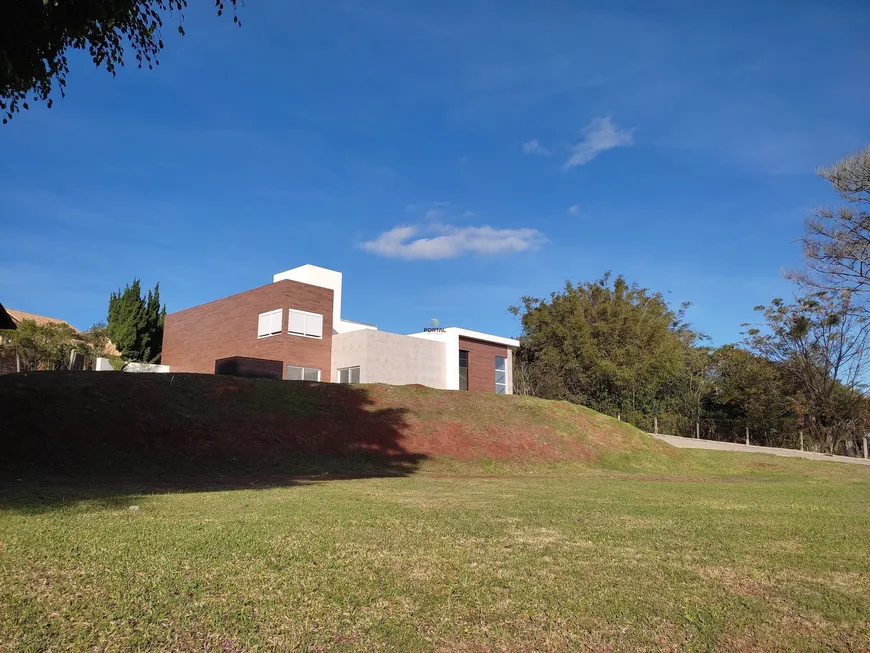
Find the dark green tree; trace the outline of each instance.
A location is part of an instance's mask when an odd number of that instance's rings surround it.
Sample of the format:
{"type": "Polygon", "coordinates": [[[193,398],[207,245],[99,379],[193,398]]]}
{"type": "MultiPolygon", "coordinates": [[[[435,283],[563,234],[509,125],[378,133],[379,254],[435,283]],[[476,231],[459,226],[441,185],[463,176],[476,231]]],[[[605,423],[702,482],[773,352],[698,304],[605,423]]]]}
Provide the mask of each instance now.
{"type": "MultiPolygon", "coordinates": [[[[5,124],[17,110],[29,108],[28,97],[52,105],[51,96],[56,82],[63,97],[69,65],[67,55],[70,50],[86,50],[97,67],[103,67],[113,75],[125,63],[126,47],[130,50],[139,68],[146,66],[150,69],[159,63],[158,56],[164,45],[162,31],[164,15],[178,12],[177,31],[183,35],[183,13],[188,0],[4,0],[0,22],[0,106],[5,124]]],[[[234,22],[240,24],[235,12],[238,0],[215,0],[217,15],[222,15],[226,5],[232,8],[234,22]]]]}
{"type": "Polygon", "coordinates": [[[706,416],[719,424],[721,435],[732,440],[742,440],[745,429],[749,427],[753,443],[774,446],[798,446],[798,433],[802,426],[799,407],[794,401],[798,394],[782,366],[766,358],[737,345],[730,344],[715,350],[712,355],[712,390],[705,407],[706,416]]]}
{"type": "Polygon", "coordinates": [[[120,352],[122,357],[129,360],[150,362],[159,356],[162,350],[163,326],[165,314],[165,307],[161,307],[159,296],[159,283],[145,298],[141,293],[140,281],[136,278],[131,284],[127,285],[123,291],[113,292],[110,297],[108,311],[108,337],[120,352]]]}
{"type": "Polygon", "coordinates": [[[157,283],[153,291],[149,290],[145,307],[146,323],[142,338],[142,344],[143,360],[150,361],[158,360],[162,353],[162,346],[164,326],[166,311],[165,306],[161,306],[159,294],[159,283],[157,283]]]}
{"type": "Polygon", "coordinates": [[[511,312],[521,317],[523,332],[516,358],[518,376],[538,396],[571,400],[613,415],[619,413],[647,428],[644,417],[696,404],[705,387],[706,361],[694,348],[700,337],[684,320],[685,304],[673,311],[662,295],[628,282],[621,275],[613,279],[608,272],[600,280],[575,284],[567,283],[562,293],[552,293],[548,300],[524,296],[521,306],[510,307],[511,312]]]}
{"type": "Polygon", "coordinates": [[[127,285],[123,291],[114,292],[110,295],[107,320],[109,338],[124,358],[139,361],[143,359],[142,352],[142,335],[145,331],[146,321],[145,303],[141,295],[139,279],[135,279],[132,284],[127,285]]]}

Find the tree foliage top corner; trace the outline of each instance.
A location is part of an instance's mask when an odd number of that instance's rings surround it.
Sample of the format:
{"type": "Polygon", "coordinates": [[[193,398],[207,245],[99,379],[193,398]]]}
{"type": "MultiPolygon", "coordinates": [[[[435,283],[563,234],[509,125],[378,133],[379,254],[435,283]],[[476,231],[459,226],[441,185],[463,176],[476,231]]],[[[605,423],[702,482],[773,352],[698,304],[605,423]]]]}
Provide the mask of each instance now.
{"type": "MultiPolygon", "coordinates": [[[[29,109],[29,102],[44,102],[51,109],[54,93],[65,94],[69,69],[69,50],[85,50],[98,68],[104,68],[113,75],[131,56],[139,68],[159,65],[158,55],[164,46],[162,31],[166,17],[176,15],[178,20],[177,31],[184,36],[183,11],[187,6],[187,0],[9,0],[3,6],[3,19],[0,23],[0,114],[5,125],[18,111],[29,109]]],[[[214,0],[218,16],[231,8],[234,22],[240,25],[236,10],[239,0],[214,0]]]]}

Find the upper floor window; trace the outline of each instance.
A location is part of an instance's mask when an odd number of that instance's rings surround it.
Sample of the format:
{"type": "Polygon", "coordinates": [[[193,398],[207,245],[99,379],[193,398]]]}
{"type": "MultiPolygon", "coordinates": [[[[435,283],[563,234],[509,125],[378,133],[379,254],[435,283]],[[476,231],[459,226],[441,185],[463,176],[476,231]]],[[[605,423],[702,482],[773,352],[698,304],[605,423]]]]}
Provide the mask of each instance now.
{"type": "Polygon", "coordinates": [[[303,336],[317,338],[322,338],[323,317],[319,314],[302,311],[294,309],[288,309],[288,333],[303,336]]]}
{"type": "Polygon", "coordinates": [[[258,320],[258,338],[262,338],[280,334],[282,330],[282,321],[283,309],[278,309],[260,314],[258,320]]]}
{"type": "Polygon", "coordinates": [[[506,380],[506,358],[497,356],[495,358],[495,392],[498,394],[506,394],[507,383],[506,380]]]}

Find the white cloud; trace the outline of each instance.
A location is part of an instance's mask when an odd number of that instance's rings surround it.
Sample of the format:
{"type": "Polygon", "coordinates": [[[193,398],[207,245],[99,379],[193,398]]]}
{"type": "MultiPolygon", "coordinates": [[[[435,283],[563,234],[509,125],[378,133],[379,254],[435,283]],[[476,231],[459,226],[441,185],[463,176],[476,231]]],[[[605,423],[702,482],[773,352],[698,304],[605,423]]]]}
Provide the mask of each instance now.
{"type": "Polygon", "coordinates": [[[597,156],[600,152],[619,147],[631,146],[633,142],[633,130],[621,130],[616,127],[609,116],[602,118],[595,118],[582,130],[583,140],[571,146],[572,154],[562,167],[566,169],[586,164],[597,156]]]}
{"type": "Polygon", "coordinates": [[[489,255],[503,253],[516,253],[534,249],[546,241],[544,235],[536,229],[527,228],[513,229],[498,229],[487,225],[479,226],[457,227],[452,225],[431,223],[424,225],[401,225],[383,233],[374,240],[362,243],[360,247],[364,250],[381,256],[411,260],[434,260],[452,258],[466,254],[489,255]]]}
{"type": "Polygon", "coordinates": [[[580,206],[577,204],[568,207],[568,212],[574,215],[579,215],[581,211],[580,206]]]}
{"type": "Polygon", "coordinates": [[[522,144],[523,153],[527,155],[550,156],[552,154],[549,150],[543,147],[538,139],[533,139],[522,144]]]}

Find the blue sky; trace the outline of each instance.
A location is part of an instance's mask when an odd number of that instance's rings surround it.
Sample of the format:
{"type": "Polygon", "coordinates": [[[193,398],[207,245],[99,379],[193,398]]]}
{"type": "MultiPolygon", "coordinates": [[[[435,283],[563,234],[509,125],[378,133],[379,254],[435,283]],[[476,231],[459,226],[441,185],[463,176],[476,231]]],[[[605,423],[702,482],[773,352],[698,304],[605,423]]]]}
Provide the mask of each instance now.
{"type": "Polygon", "coordinates": [[[524,295],[545,296],[570,280],[592,280],[608,269],[680,301],[694,302],[688,318],[719,345],[738,339],[741,322],[754,319],[753,306],[791,291],[780,270],[800,264],[797,238],[810,208],[836,200],[812,171],[870,143],[869,9],[860,2],[654,2],[309,2],[250,0],[239,10],[243,28],[215,16],[209,2],[194,1],[184,17],[186,37],[176,35],[177,16],[166,19],[161,65],[152,71],[123,68],[115,79],[79,55],[72,56],[67,98],[17,116],[0,130],[3,156],[0,166],[0,302],[9,307],[66,319],[82,329],[105,317],[108,293],[138,276],[147,287],[158,281],[170,312],[270,282],[273,274],[307,262],[344,271],[344,316],[398,332],[416,332],[436,316],[443,324],[514,336],[520,325],[505,309],[524,295]]]}

